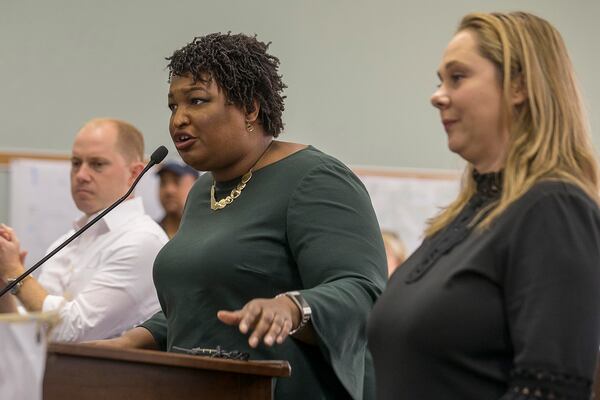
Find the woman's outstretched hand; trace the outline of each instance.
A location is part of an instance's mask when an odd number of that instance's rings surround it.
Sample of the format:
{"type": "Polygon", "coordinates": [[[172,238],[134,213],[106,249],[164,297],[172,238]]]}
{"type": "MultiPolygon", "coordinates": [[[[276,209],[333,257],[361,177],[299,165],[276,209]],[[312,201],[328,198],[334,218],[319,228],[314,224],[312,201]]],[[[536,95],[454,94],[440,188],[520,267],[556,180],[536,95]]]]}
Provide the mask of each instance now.
{"type": "Polygon", "coordinates": [[[296,305],[286,296],[282,296],[270,299],[255,299],[250,301],[241,310],[229,311],[222,310],[217,313],[218,319],[224,323],[230,325],[237,325],[241,333],[246,334],[251,333],[248,342],[251,348],[256,348],[262,340],[266,346],[271,346],[276,343],[281,344],[285,341],[290,331],[300,323],[301,315],[300,311],[296,305]]]}

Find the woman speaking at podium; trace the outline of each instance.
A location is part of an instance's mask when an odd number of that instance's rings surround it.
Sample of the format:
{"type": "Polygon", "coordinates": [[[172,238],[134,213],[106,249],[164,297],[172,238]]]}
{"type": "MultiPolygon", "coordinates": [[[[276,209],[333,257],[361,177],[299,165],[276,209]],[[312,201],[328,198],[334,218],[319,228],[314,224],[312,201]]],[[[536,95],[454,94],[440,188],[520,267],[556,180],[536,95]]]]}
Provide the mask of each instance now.
{"type": "Polygon", "coordinates": [[[171,137],[183,160],[197,170],[210,172],[200,177],[190,192],[179,231],[157,256],[154,267],[154,280],[163,311],[140,326],[103,345],[171,350],[173,346],[215,348],[248,352],[252,359],[282,359],[291,362],[292,378],[281,379],[276,383],[275,396],[280,399],[310,399],[333,398],[371,399],[375,396],[372,366],[366,346],[366,322],[369,311],[385,285],[386,259],[378,224],[367,192],[357,177],[341,162],[313,147],[276,140],[283,128],[282,118],[284,85],[278,72],[279,59],[267,53],[268,45],[246,35],[216,33],[197,38],[168,58],[170,88],[168,98],[171,137]]]}

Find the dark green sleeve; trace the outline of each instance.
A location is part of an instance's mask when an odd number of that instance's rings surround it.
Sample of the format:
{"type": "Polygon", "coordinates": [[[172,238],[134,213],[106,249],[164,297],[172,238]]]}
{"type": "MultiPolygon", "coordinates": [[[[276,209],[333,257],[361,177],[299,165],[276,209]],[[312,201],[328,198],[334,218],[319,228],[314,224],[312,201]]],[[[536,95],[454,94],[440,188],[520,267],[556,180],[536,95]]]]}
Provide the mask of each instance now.
{"type": "Polygon", "coordinates": [[[358,178],[343,165],[323,164],[314,168],[301,181],[294,191],[288,210],[287,227],[289,245],[298,266],[304,289],[301,293],[311,307],[313,313],[312,322],[320,347],[343,385],[354,399],[370,398],[374,398],[371,360],[366,347],[366,323],[368,315],[376,299],[382,292],[386,279],[386,258],[380,230],[368,193],[358,178]]]}
{"type": "Polygon", "coordinates": [[[160,312],[155,313],[151,318],[138,326],[145,328],[152,334],[160,350],[166,351],[167,347],[167,323],[166,318],[163,312],[159,311],[160,312]]]}

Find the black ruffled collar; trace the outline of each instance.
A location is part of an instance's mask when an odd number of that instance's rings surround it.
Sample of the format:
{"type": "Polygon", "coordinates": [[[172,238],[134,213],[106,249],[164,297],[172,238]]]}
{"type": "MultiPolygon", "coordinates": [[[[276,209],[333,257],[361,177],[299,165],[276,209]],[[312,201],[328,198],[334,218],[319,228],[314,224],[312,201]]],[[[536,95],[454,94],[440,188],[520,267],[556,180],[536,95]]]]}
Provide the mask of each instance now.
{"type": "Polygon", "coordinates": [[[496,197],[501,193],[502,189],[503,175],[503,171],[494,172],[481,174],[475,170],[473,170],[472,176],[476,183],[477,190],[477,194],[482,195],[486,197],[496,197]]]}

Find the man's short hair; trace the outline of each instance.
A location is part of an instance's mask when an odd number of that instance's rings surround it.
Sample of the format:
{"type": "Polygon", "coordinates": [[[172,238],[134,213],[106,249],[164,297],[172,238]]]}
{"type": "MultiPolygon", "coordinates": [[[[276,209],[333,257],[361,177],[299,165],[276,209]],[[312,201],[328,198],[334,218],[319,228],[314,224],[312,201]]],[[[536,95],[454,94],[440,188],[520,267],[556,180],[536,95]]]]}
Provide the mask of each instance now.
{"type": "Polygon", "coordinates": [[[112,124],[117,130],[116,148],[128,163],[136,162],[140,162],[144,160],[144,139],[142,133],[133,125],[123,120],[108,118],[98,118],[90,120],[86,125],[91,124],[95,125],[106,124],[112,124]]]}
{"type": "Polygon", "coordinates": [[[124,121],[118,120],[114,120],[114,122],[117,127],[118,132],[117,139],[117,146],[119,150],[128,162],[140,162],[144,160],[144,138],[140,131],[133,125],[124,121]]]}

